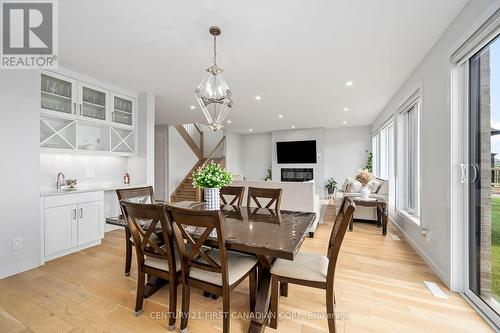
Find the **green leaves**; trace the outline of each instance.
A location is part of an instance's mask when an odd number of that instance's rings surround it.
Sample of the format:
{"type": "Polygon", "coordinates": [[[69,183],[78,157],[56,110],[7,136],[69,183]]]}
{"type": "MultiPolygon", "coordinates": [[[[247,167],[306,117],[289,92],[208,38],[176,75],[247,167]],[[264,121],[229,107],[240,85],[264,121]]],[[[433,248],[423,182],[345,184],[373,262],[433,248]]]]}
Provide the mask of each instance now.
{"type": "Polygon", "coordinates": [[[228,171],[221,168],[220,165],[213,162],[209,162],[211,163],[206,164],[193,172],[192,176],[193,180],[193,186],[199,188],[220,188],[230,184],[232,181],[232,175],[228,171]]]}

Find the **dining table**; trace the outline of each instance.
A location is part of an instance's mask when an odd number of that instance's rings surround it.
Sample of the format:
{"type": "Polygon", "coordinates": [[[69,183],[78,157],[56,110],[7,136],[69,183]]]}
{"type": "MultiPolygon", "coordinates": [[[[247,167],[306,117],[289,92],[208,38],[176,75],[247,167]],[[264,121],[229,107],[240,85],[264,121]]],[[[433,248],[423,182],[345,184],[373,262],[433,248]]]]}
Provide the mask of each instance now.
{"type": "MultiPolygon", "coordinates": [[[[255,309],[251,316],[251,320],[248,332],[263,332],[268,318],[271,293],[270,289],[271,275],[270,271],[273,261],[277,258],[289,260],[294,260],[308,232],[309,227],[313,224],[316,214],[312,212],[304,212],[229,205],[222,205],[220,209],[224,218],[222,228],[224,234],[226,249],[254,255],[259,259],[259,273],[257,281],[257,292],[255,309]]],[[[193,202],[185,201],[170,204],[170,205],[197,210],[207,210],[207,206],[202,202],[193,202]]],[[[196,229],[188,231],[194,239],[202,232],[196,229]]],[[[286,284],[282,290],[286,295],[286,284]]],[[[210,237],[206,244],[210,246],[210,237]]],[[[212,244],[216,246],[215,237],[212,244]]]]}

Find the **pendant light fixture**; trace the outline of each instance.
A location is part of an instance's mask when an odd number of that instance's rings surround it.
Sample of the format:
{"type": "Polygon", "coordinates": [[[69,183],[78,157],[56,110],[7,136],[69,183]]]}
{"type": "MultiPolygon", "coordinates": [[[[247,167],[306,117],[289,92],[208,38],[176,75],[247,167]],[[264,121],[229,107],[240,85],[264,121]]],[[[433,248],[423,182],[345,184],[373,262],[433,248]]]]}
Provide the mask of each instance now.
{"type": "Polygon", "coordinates": [[[216,131],[222,128],[224,121],[233,105],[233,102],[231,98],[231,92],[228,86],[222,76],[223,69],[217,66],[216,57],[216,37],[221,34],[221,29],[215,25],[209,28],[210,33],[213,37],[214,41],[213,45],[214,51],[213,65],[205,71],[209,72],[201,82],[194,92],[195,97],[199,104],[202,111],[208,122],[208,126],[213,130],[216,131]]]}

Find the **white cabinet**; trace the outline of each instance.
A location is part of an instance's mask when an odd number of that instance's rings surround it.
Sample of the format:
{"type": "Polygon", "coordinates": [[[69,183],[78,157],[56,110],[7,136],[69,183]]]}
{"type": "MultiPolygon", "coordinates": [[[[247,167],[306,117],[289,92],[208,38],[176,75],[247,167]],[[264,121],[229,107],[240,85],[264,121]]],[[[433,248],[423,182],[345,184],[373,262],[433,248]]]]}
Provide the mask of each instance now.
{"type": "Polygon", "coordinates": [[[43,71],[41,75],[41,103],[40,126],[40,146],[42,150],[48,151],[89,152],[89,151],[127,156],[135,155],[137,146],[136,123],[136,99],[93,84],[48,71],[43,71]]]}
{"type": "Polygon", "coordinates": [[[49,208],[45,210],[45,255],[48,256],[68,249],[78,245],[77,238],[77,205],[70,205],[66,206],[49,208]]]}
{"type": "Polygon", "coordinates": [[[109,121],[108,112],[108,94],[107,90],[100,88],[96,86],[81,82],[78,83],[79,99],[79,111],[78,116],[80,119],[99,122],[104,123],[109,121]]]}
{"type": "Polygon", "coordinates": [[[43,225],[43,235],[42,239],[43,245],[43,252],[42,261],[50,260],[85,248],[99,244],[104,232],[103,192],[91,192],[87,193],[69,194],[46,197],[41,199],[41,210],[43,225]]]}
{"type": "Polygon", "coordinates": [[[135,126],[136,104],[135,99],[123,95],[117,94],[112,92],[110,96],[111,97],[112,111],[112,115],[111,120],[115,126],[118,126],[130,129],[135,126]]]}
{"type": "Polygon", "coordinates": [[[77,88],[77,81],[55,73],[48,74],[43,72],[41,75],[41,112],[45,114],[72,119],[76,119],[77,88]]]}
{"type": "Polygon", "coordinates": [[[78,204],[78,245],[82,245],[100,239],[100,230],[101,222],[99,217],[100,211],[99,202],[91,202],[87,203],[78,204]]]}

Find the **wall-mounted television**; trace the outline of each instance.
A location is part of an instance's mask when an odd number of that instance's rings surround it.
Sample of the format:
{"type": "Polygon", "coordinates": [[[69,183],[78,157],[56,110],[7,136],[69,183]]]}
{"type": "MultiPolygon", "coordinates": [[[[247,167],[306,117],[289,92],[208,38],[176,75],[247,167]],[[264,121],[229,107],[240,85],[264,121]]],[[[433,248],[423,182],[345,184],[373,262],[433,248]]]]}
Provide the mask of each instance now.
{"type": "Polygon", "coordinates": [[[295,141],[277,142],[277,164],[312,164],[317,163],[316,142],[315,140],[309,140],[307,141],[295,141]]]}

